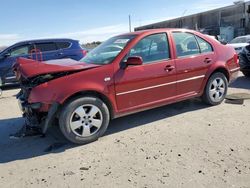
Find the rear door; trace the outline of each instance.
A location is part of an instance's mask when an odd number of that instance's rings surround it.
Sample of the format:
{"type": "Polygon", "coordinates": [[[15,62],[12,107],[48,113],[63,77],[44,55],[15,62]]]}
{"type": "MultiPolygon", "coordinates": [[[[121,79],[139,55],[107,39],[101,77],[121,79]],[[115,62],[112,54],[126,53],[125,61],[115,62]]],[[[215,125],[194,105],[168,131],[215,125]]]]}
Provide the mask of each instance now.
{"type": "Polygon", "coordinates": [[[166,33],[159,33],[157,34],[149,35],[138,42],[130,51],[127,57],[136,56],[140,56],[143,60],[143,64],[135,66],[130,66],[125,69],[121,69],[116,73],[115,78],[115,84],[117,105],[120,112],[154,105],[172,98],[176,95],[176,75],[174,67],[175,65],[174,60],[171,59],[168,38],[166,33]]]}
{"type": "Polygon", "coordinates": [[[40,43],[35,43],[35,46],[37,51],[42,53],[42,60],[46,61],[48,60],[59,59],[58,54],[58,50],[56,44],[53,42],[42,42],[40,43]]]}
{"type": "Polygon", "coordinates": [[[206,41],[198,36],[191,33],[181,32],[174,32],[172,33],[175,45],[176,51],[176,57],[177,91],[177,95],[180,97],[186,97],[194,95],[200,92],[202,87],[202,83],[204,79],[209,67],[215,62],[216,57],[211,44],[206,41]]]}

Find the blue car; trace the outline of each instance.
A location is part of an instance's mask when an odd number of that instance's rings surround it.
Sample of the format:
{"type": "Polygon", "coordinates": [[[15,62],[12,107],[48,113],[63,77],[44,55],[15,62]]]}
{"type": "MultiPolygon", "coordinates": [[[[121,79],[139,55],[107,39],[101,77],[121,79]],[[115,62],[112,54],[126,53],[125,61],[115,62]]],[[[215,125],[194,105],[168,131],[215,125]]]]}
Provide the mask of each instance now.
{"type": "Polygon", "coordinates": [[[87,51],[86,49],[83,49],[77,40],[67,39],[42,39],[44,40],[39,40],[25,41],[17,43],[0,52],[0,86],[16,82],[15,74],[12,71],[12,66],[16,61],[18,57],[30,58],[44,61],[56,59],[70,58],[78,61],[86,55],[87,51]]]}

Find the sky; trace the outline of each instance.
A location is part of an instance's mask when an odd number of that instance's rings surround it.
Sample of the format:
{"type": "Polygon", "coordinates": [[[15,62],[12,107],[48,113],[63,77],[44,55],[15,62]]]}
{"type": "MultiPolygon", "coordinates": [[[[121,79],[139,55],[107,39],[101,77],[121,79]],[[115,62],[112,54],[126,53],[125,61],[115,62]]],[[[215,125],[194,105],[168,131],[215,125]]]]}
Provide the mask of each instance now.
{"type": "Polygon", "coordinates": [[[160,0],[43,0],[39,1],[35,0],[2,0],[0,3],[0,46],[7,46],[19,41],[32,39],[49,38],[71,38],[79,40],[82,43],[97,41],[103,41],[115,35],[127,32],[129,31],[128,20],[128,15],[131,15],[132,28],[169,19],[188,15],[225,6],[233,4],[233,0],[160,0]]]}

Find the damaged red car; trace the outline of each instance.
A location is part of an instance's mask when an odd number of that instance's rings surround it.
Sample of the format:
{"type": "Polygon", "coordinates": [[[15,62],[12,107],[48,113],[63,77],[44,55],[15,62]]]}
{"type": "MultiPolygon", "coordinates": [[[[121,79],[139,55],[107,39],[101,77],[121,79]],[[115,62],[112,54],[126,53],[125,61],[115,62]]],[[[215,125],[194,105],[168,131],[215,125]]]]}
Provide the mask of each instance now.
{"type": "Polygon", "coordinates": [[[18,79],[21,85],[21,92],[17,96],[28,127],[37,127],[44,135],[49,127],[57,121],[64,136],[73,143],[82,144],[94,141],[104,134],[111,120],[118,117],[196,97],[201,97],[206,104],[213,105],[218,105],[224,100],[228,87],[228,83],[236,77],[239,70],[238,58],[235,50],[231,47],[223,45],[214,39],[195,31],[179,29],[157,29],[129,33],[113,37],[100,45],[89,53],[82,60],[78,61],[67,59],[42,62],[20,58],[14,68],[18,79]]]}

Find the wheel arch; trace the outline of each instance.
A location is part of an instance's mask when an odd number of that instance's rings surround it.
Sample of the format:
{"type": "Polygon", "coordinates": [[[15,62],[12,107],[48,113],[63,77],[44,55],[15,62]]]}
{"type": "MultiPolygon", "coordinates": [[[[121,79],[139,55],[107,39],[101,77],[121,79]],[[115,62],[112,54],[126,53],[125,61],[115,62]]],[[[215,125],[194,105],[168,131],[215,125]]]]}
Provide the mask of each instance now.
{"type": "Polygon", "coordinates": [[[228,71],[225,67],[220,67],[216,69],[210,74],[211,75],[207,78],[209,79],[213,74],[218,72],[222,73],[226,76],[228,83],[230,80],[230,75],[228,71]]]}
{"type": "Polygon", "coordinates": [[[219,67],[217,68],[211,72],[211,73],[207,78],[205,82],[205,84],[202,93],[201,97],[202,99],[206,104],[214,106],[215,105],[221,104],[221,103],[224,99],[226,95],[228,87],[228,84],[230,79],[230,75],[227,70],[228,69],[224,68],[219,67]],[[223,74],[224,76],[223,80],[225,80],[225,84],[224,91],[219,99],[213,99],[215,98],[214,96],[210,96],[210,83],[211,78],[213,78],[212,81],[214,81],[214,78],[218,78],[217,77],[213,77],[213,75],[217,74],[217,76],[219,72],[221,76],[220,76],[221,78],[223,74]]]}
{"type": "Polygon", "coordinates": [[[107,96],[103,94],[100,92],[92,90],[87,90],[85,91],[80,91],[70,96],[65,100],[63,102],[61,105],[63,106],[73,100],[80,97],[87,97],[85,96],[91,97],[95,97],[101,99],[107,106],[110,113],[110,116],[112,120],[114,117],[114,109],[112,103],[107,96]]]}
{"type": "Polygon", "coordinates": [[[209,72],[208,73],[206,77],[206,79],[204,79],[202,89],[201,87],[201,91],[200,95],[201,95],[203,94],[207,84],[209,80],[212,75],[218,72],[223,73],[225,75],[228,82],[230,81],[230,74],[226,67],[221,67],[223,66],[219,67],[218,67],[213,70],[209,72]]]}

